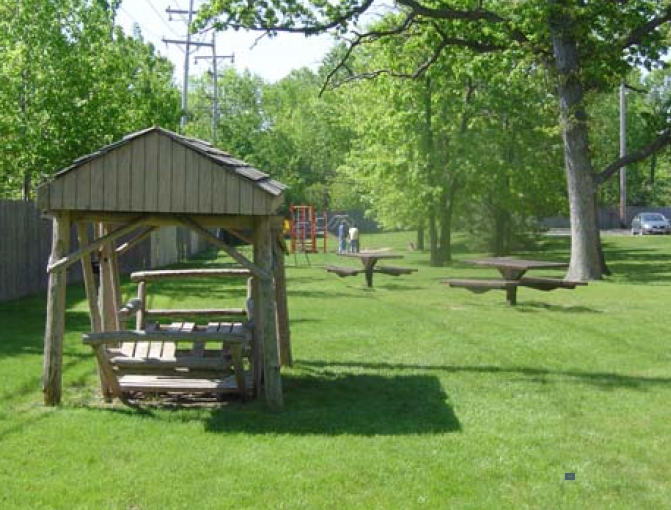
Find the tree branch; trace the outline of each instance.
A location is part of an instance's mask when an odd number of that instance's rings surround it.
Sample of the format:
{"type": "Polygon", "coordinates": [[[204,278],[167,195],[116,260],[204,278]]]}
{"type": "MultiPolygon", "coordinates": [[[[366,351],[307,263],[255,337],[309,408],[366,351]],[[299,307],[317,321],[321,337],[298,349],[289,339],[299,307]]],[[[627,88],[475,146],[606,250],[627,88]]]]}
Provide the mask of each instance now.
{"type": "Polygon", "coordinates": [[[497,23],[504,23],[509,21],[493,12],[480,8],[465,10],[460,10],[447,7],[439,8],[427,7],[414,0],[397,0],[397,4],[407,7],[413,12],[418,15],[433,19],[454,20],[477,21],[487,21],[497,23]]]}
{"type": "MultiPolygon", "coordinates": [[[[362,79],[373,79],[385,74],[397,78],[416,79],[422,76],[439,58],[446,47],[451,46],[463,47],[479,53],[485,53],[506,50],[507,46],[479,42],[453,37],[448,37],[434,22],[433,27],[441,37],[440,42],[429,57],[411,73],[398,72],[391,69],[382,69],[356,74],[350,73],[349,77],[340,81],[333,86],[333,89],[350,82],[362,79]]],[[[345,64],[352,54],[356,47],[386,37],[403,34],[415,21],[416,13],[411,12],[401,24],[392,29],[384,31],[375,31],[357,35],[336,67],[329,72],[319,94],[323,94],[330,84],[338,71],[345,68],[345,64]]]]}
{"type": "MultiPolygon", "coordinates": [[[[338,27],[345,26],[350,21],[365,13],[372,5],[375,0],[365,0],[361,5],[354,7],[331,19],[323,23],[303,24],[299,26],[294,26],[292,22],[288,21],[283,24],[273,25],[267,23],[262,19],[257,18],[254,25],[243,23],[235,20],[233,16],[229,15],[228,19],[223,22],[214,22],[214,26],[219,30],[226,28],[232,28],[236,30],[243,29],[254,31],[261,31],[272,34],[281,32],[288,33],[299,33],[307,35],[316,35],[321,34],[338,27]]],[[[208,19],[212,19],[215,15],[211,15],[206,13],[204,18],[200,19],[196,24],[200,26],[205,25],[208,19]]]]}
{"type": "MultiPolygon", "coordinates": [[[[436,20],[460,20],[476,22],[481,21],[498,24],[509,24],[509,20],[492,11],[485,10],[480,7],[474,9],[460,10],[446,7],[444,8],[434,8],[425,6],[414,0],[397,0],[397,3],[408,8],[417,15],[436,20]]],[[[508,33],[512,40],[520,43],[529,44],[530,42],[526,35],[518,29],[513,27],[507,27],[508,33]]],[[[537,52],[537,48],[532,48],[537,52]]]]}
{"type": "Polygon", "coordinates": [[[636,152],[628,154],[611,163],[600,173],[596,175],[594,180],[597,185],[602,184],[615,174],[619,169],[627,165],[641,161],[671,144],[671,128],[668,128],[649,144],[636,152]]]}
{"type": "Polygon", "coordinates": [[[663,12],[661,16],[653,18],[646,23],[635,28],[631,31],[622,44],[622,49],[641,43],[642,39],[654,31],[655,29],[671,20],[671,8],[667,8],[665,12],[663,12]]]}
{"type": "Polygon", "coordinates": [[[328,73],[318,95],[321,96],[331,82],[336,73],[342,69],[346,69],[352,75],[352,71],[346,64],[356,47],[363,45],[367,42],[371,42],[382,38],[400,34],[407,30],[414,22],[415,14],[411,12],[406,17],[401,24],[394,28],[387,30],[373,31],[362,34],[355,33],[355,38],[349,45],[345,54],[340,60],[338,64],[328,73]]]}

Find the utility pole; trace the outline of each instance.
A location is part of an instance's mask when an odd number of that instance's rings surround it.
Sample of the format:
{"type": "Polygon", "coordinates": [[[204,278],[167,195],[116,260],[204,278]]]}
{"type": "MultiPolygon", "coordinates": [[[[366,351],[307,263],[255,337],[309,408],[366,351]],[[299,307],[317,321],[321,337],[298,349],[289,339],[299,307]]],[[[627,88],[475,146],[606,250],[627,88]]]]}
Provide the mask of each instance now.
{"type": "MultiPolygon", "coordinates": [[[[619,90],[619,108],[620,114],[619,123],[620,131],[619,135],[620,147],[620,157],[625,157],[627,152],[626,147],[626,87],[624,82],[621,82],[619,90]]],[[[620,168],[619,175],[620,198],[619,203],[619,214],[621,227],[626,229],[627,223],[627,190],[626,167],[624,166],[620,168]]]]}
{"type": "Polygon", "coordinates": [[[186,40],[162,39],[165,44],[185,44],[184,78],[182,92],[182,115],[180,123],[181,131],[184,132],[188,117],[188,84],[189,68],[191,48],[210,47],[212,51],[212,56],[195,56],[195,63],[200,59],[211,59],[213,63],[213,75],[214,97],[212,108],[212,141],[216,144],[216,130],[218,123],[219,108],[218,99],[218,77],[217,64],[218,60],[228,58],[234,61],[234,55],[218,56],[216,52],[216,32],[212,32],[212,43],[192,41],[191,36],[190,28],[193,17],[193,6],[194,0],[190,0],[189,6],[189,10],[173,9],[169,7],[166,11],[171,17],[173,14],[186,15],[188,20],[186,40]]]}
{"type": "Polygon", "coordinates": [[[191,29],[190,31],[193,15],[193,8],[194,0],[189,0],[189,10],[172,9],[169,7],[165,10],[170,16],[170,20],[173,13],[174,14],[187,15],[187,32],[185,41],[163,39],[163,42],[167,44],[185,44],[186,48],[185,49],[184,72],[183,78],[182,99],[181,103],[182,109],[182,115],[180,121],[180,128],[183,134],[184,132],[188,117],[188,87],[189,65],[189,59],[192,45],[197,45],[191,42],[191,29]]]}
{"type": "Polygon", "coordinates": [[[196,63],[200,59],[212,60],[213,93],[211,131],[212,142],[215,146],[217,142],[217,128],[219,121],[219,100],[218,77],[218,61],[221,59],[229,59],[234,63],[234,54],[219,56],[216,52],[216,32],[212,31],[212,56],[196,56],[195,59],[196,63]]]}

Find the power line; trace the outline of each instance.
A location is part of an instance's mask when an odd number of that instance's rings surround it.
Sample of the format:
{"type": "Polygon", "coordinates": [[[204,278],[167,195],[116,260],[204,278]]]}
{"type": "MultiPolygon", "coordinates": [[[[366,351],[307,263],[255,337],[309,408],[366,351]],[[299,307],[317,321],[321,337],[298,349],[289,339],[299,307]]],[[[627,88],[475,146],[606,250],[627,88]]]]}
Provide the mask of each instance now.
{"type": "Polygon", "coordinates": [[[135,24],[139,26],[142,32],[150,35],[158,39],[162,38],[161,37],[160,35],[148,29],[144,26],[134,17],[121,5],[120,10],[125,13],[126,16],[132,20],[135,24]]]}
{"type": "Polygon", "coordinates": [[[181,37],[181,35],[172,28],[155,7],[152,2],[152,0],[147,0],[147,1],[149,5],[156,15],[164,25],[165,26],[175,35],[179,37],[181,37]]]}
{"type": "Polygon", "coordinates": [[[200,59],[207,59],[212,62],[213,70],[212,74],[213,80],[213,88],[214,96],[212,106],[212,141],[216,144],[216,133],[219,115],[218,86],[218,74],[217,65],[219,60],[228,58],[234,61],[234,55],[223,56],[217,55],[216,48],[216,31],[212,31],[212,42],[193,41],[190,28],[194,12],[193,10],[194,0],[189,0],[189,9],[187,10],[169,8],[165,11],[171,16],[173,14],[186,15],[187,31],[186,40],[162,39],[167,44],[185,45],[184,79],[182,93],[182,116],[180,124],[183,132],[188,118],[188,88],[189,58],[193,47],[195,52],[202,47],[210,47],[212,51],[212,56],[196,56],[194,64],[200,59]]]}

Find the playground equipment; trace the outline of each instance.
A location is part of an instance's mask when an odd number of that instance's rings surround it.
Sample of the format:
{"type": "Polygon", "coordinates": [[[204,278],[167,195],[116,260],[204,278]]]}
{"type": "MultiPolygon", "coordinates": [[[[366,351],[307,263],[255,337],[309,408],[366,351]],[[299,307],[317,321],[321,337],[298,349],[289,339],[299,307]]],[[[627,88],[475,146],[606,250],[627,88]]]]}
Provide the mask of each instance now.
{"type": "Polygon", "coordinates": [[[291,243],[291,252],[295,254],[296,252],[307,253],[318,253],[319,249],[318,244],[318,240],[321,236],[322,242],[322,252],[327,253],[327,214],[324,212],[320,214],[316,214],[314,206],[310,205],[290,205],[291,225],[290,231],[291,243]]]}

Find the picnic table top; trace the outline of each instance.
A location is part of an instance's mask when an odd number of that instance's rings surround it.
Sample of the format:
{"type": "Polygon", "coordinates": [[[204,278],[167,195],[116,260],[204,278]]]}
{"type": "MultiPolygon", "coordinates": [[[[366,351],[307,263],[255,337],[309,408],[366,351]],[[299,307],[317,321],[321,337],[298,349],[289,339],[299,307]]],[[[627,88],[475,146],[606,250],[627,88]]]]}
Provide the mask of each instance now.
{"type": "Polygon", "coordinates": [[[488,257],[490,258],[464,260],[465,263],[481,266],[494,267],[508,269],[522,270],[539,269],[564,268],[568,267],[570,265],[564,262],[544,261],[520,259],[517,259],[509,257],[488,257]]]}
{"type": "Polygon", "coordinates": [[[402,255],[387,251],[377,251],[370,250],[366,251],[362,251],[357,253],[343,253],[339,256],[356,258],[363,259],[400,259],[404,257],[402,255]]]}

